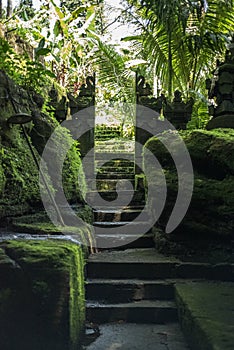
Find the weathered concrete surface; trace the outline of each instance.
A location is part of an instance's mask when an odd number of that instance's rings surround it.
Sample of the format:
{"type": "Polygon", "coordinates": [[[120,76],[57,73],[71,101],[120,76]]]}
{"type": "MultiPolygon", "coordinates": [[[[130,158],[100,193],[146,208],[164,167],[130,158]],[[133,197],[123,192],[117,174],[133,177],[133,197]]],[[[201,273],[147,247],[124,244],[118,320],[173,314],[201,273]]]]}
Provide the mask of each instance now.
{"type": "Polygon", "coordinates": [[[100,331],[101,335],[91,344],[83,349],[92,350],[187,350],[189,349],[185,343],[184,338],[178,325],[177,324],[157,325],[135,324],[113,323],[115,324],[105,324],[100,327],[100,331]]]}

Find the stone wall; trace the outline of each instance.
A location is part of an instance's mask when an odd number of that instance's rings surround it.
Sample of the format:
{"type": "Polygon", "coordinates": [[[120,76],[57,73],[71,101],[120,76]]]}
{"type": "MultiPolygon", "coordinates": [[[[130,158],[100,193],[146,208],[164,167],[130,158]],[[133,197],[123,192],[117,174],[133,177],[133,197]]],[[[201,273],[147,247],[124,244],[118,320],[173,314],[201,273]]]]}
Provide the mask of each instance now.
{"type": "Polygon", "coordinates": [[[14,240],[0,244],[0,325],[0,345],[3,350],[16,350],[20,349],[29,350],[49,350],[53,349],[60,350],[78,350],[84,330],[85,311],[84,276],[84,260],[82,248],[74,244],[54,240],[46,241],[18,241],[14,240]]]}
{"type": "MultiPolygon", "coordinates": [[[[1,147],[0,174],[0,218],[15,215],[20,215],[30,211],[34,208],[41,207],[41,202],[38,183],[38,172],[27,144],[23,136],[20,125],[9,125],[7,121],[9,117],[18,112],[32,115],[33,121],[25,125],[26,130],[30,138],[34,151],[37,155],[39,160],[48,139],[55,128],[60,135],[61,145],[68,144],[71,148],[67,155],[63,171],[63,177],[64,191],[68,200],[77,203],[83,203],[83,193],[85,189],[85,179],[77,146],[73,144],[73,140],[66,129],[59,126],[58,122],[50,115],[45,114],[41,112],[44,100],[41,96],[32,91],[27,91],[18,86],[2,71],[0,71],[0,143],[1,147]]],[[[55,147],[49,151],[51,160],[56,165],[60,155],[59,149],[55,147]]],[[[57,177],[56,173],[49,174],[52,179],[52,186],[57,193],[59,189],[56,181],[57,177]]],[[[54,168],[56,172],[56,166],[54,168]]]]}
{"type": "MultiPolygon", "coordinates": [[[[160,141],[155,137],[151,138],[145,145],[156,156],[163,168],[166,178],[168,191],[166,204],[164,210],[155,230],[162,241],[158,237],[157,244],[165,244],[165,252],[170,248],[166,241],[175,241],[178,249],[178,242],[185,241],[194,247],[198,246],[198,242],[206,241],[211,242],[217,240],[230,242],[233,238],[234,228],[234,133],[232,129],[218,129],[211,131],[197,130],[180,132],[190,154],[194,170],[194,187],[191,204],[184,219],[174,232],[165,235],[164,230],[170,216],[175,203],[178,191],[178,185],[177,172],[172,158],[160,141]],[[161,237],[158,232],[162,232],[161,237]]],[[[149,181],[156,184],[156,180],[152,163],[148,163],[146,153],[144,157],[145,170],[151,174],[149,181]]],[[[157,198],[152,204],[153,211],[157,203],[157,198]]],[[[167,137],[166,132],[163,137],[167,137]]]]}

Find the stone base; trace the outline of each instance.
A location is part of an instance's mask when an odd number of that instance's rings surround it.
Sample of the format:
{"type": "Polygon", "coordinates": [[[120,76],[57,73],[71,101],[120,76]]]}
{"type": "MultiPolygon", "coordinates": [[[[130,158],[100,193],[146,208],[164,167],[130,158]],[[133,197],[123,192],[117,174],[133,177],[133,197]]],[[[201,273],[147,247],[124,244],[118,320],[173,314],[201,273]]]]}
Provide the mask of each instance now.
{"type": "Polygon", "coordinates": [[[234,115],[221,115],[223,116],[216,117],[209,121],[206,127],[207,130],[210,130],[218,128],[234,128],[234,115]]]}
{"type": "Polygon", "coordinates": [[[60,240],[32,240],[10,240],[0,244],[0,348],[6,350],[75,350],[80,349],[79,345],[84,332],[85,316],[84,266],[83,253],[81,246],[60,240]]]}

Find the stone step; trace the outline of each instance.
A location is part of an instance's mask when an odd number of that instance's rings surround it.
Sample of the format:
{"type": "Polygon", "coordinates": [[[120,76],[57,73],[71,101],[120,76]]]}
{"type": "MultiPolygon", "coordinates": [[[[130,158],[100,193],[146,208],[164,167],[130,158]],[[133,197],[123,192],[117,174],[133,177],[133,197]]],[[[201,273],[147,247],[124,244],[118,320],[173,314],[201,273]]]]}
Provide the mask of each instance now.
{"type": "MultiPolygon", "coordinates": [[[[88,336],[87,341],[88,345],[87,350],[189,350],[186,344],[185,340],[178,323],[156,324],[140,324],[115,322],[113,323],[103,324],[99,326],[99,332],[95,341],[95,335],[88,336]]],[[[226,348],[221,350],[227,350],[226,348]]]]}
{"type": "Polygon", "coordinates": [[[145,203],[144,195],[143,193],[139,191],[134,191],[125,190],[117,192],[113,191],[91,191],[87,192],[86,196],[86,200],[88,204],[95,207],[101,205],[109,207],[110,206],[112,201],[116,201],[115,205],[119,206],[134,205],[144,205],[145,203]]]}
{"type": "Polygon", "coordinates": [[[114,139],[120,135],[117,133],[109,133],[107,134],[96,134],[95,137],[95,141],[104,141],[114,139]]]}
{"type": "Polygon", "coordinates": [[[88,321],[96,323],[103,323],[119,321],[134,323],[157,323],[176,322],[178,318],[177,313],[177,309],[175,303],[171,301],[152,301],[144,300],[142,301],[134,302],[118,304],[105,304],[98,302],[87,301],[86,310],[86,317],[88,321]]]}
{"type": "Polygon", "coordinates": [[[135,221],[131,222],[132,221],[112,222],[111,221],[103,222],[95,221],[93,224],[97,233],[101,234],[102,233],[106,234],[109,228],[109,234],[111,234],[113,230],[113,235],[120,233],[123,234],[134,235],[138,234],[139,238],[141,236],[141,232],[151,232],[151,228],[152,228],[148,223],[148,222],[139,221],[135,221]]]}
{"type": "MultiPolygon", "coordinates": [[[[135,180],[134,178],[130,179],[115,179],[109,180],[108,178],[106,179],[91,179],[87,181],[87,185],[88,189],[93,190],[95,189],[95,185],[97,190],[102,191],[112,191],[116,190],[116,185],[117,185],[123,188],[126,186],[126,181],[130,181],[134,189],[135,184],[135,180]]],[[[101,177],[99,174],[98,177],[101,177]]]]}
{"type": "Polygon", "coordinates": [[[99,300],[103,302],[114,303],[122,303],[127,301],[154,300],[173,300],[175,296],[174,286],[174,282],[162,281],[154,281],[132,280],[114,280],[96,279],[88,280],[86,286],[86,298],[89,300],[99,300]]]}
{"type": "Polygon", "coordinates": [[[105,205],[103,206],[97,206],[97,209],[94,210],[100,211],[109,210],[113,211],[130,210],[128,209],[137,210],[141,210],[141,212],[144,208],[144,204],[138,205],[140,204],[133,205],[135,204],[123,206],[120,205],[119,207],[118,205],[116,206],[111,205],[111,201],[110,204],[108,207],[108,209],[105,205]]]}
{"type": "Polygon", "coordinates": [[[105,173],[110,174],[108,173],[127,174],[134,174],[134,170],[135,170],[134,166],[127,167],[113,166],[103,166],[100,168],[96,168],[96,169],[97,174],[105,173]]]}
{"type": "MultiPolygon", "coordinates": [[[[107,152],[119,153],[124,152],[128,153],[129,151],[128,147],[126,145],[122,145],[114,144],[113,145],[97,146],[95,146],[95,153],[104,152],[104,151],[107,152]]],[[[131,151],[132,153],[132,150],[131,151]]]]}
{"type": "Polygon", "coordinates": [[[116,136],[114,137],[119,137],[121,132],[121,130],[119,129],[95,129],[95,139],[97,135],[98,136],[106,136],[115,134],[116,136]]]}
{"type": "Polygon", "coordinates": [[[214,265],[206,263],[190,263],[162,262],[131,262],[117,261],[113,262],[103,261],[95,261],[89,260],[87,268],[89,278],[103,278],[112,279],[116,278],[121,279],[135,278],[142,279],[203,279],[211,280],[230,281],[234,280],[234,264],[218,264],[214,265]]]}
{"type": "Polygon", "coordinates": [[[139,215],[142,211],[139,209],[134,209],[118,210],[114,209],[114,210],[107,209],[105,210],[95,210],[94,213],[94,219],[95,221],[104,222],[110,221],[112,222],[131,221],[138,217],[139,215]]]}
{"type": "Polygon", "coordinates": [[[107,162],[103,164],[103,160],[96,160],[95,163],[97,167],[103,166],[101,167],[108,166],[116,166],[124,168],[127,167],[134,167],[134,162],[130,160],[126,159],[118,159],[119,158],[115,159],[109,160],[107,162]]]}
{"type": "MultiPolygon", "coordinates": [[[[134,149],[125,145],[119,146],[115,144],[114,145],[96,146],[95,147],[95,154],[98,153],[106,153],[111,154],[109,153],[114,153],[115,157],[119,152],[121,158],[125,158],[124,155],[126,155],[126,158],[129,159],[129,154],[132,155],[134,154],[134,149]]],[[[109,159],[111,158],[106,158],[109,159]]]]}
{"type": "Polygon", "coordinates": [[[135,174],[133,173],[127,174],[123,173],[121,174],[114,172],[112,173],[102,173],[96,174],[97,181],[98,180],[126,180],[124,179],[134,181],[135,179],[135,174]]]}
{"type": "Polygon", "coordinates": [[[98,135],[106,135],[114,133],[120,134],[121,130],[121,128],[116,128],[118,127],[112,128],[102,128],[96,127],[95,130],[95,136],[98,135]]]}
{"type": "Polygon", "coordinates": [[[133,262],[129,263],[125,262],[109,262],[105,261],[101,262],[89,261],[87,265],[87,270],[89,278],[123,279],[134,279],[134,278],[151,280],[156,279],[176,278],[175,268],[176,270],[176,265],[169,262],[162,262],[158,263],[144,262],[146,263],[138,262],[133,262]]]}
{"type": "Polygon", "coordinates": [[[108,152],[103,149],[103,147],[100,147],[100,152],[95,146],[95,160],[109,161],[113,159],[120,158],[128,160],[134,162],[135,157],[135,153],[133,152],[127,152],[129,151],[123,152],[119,151],[113,152],[108,152]]]}
{"type": "Polygon", "coordinates": [[[133,234],[114,234],[116,235],[110,234],[100,234],[100,233],[95,235],[96,242],[99,249],[107,249],[114,248],[120,250],[120,249],[139,248],[150,248],[154,247],[155,243],[154,242],[154,236],[151,234],[146,234],[142,236],[137,235],[133,234]]]}
{"type": "Polygon", "coordinates": [[[110,144],[125,144],[134,145],[135,143],[136,142],[132,139],[126,138],[122,139],[124,138],[121,139],[119,138],[115,140],[113,140],[111,141],[107,143],[107,142],[99,142],[97,143],[101,145],[110,144]]]}

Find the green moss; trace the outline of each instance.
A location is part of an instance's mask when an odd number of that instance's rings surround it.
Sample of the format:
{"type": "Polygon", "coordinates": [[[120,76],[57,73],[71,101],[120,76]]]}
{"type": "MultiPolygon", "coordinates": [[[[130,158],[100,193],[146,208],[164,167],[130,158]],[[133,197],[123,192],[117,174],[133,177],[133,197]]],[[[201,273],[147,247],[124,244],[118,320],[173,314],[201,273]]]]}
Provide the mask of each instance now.
{"type": "Polygon", "coordinates": [[[50,166],[50,175],[52,179],[55,189],[60,190],[60,184],[56,183],[58,173],[62,173],[63,185],[64,192],[68,200],[73,200],[81,201],[85,198],[86,192],[86,183],[81,161],[78,142],[74,141],[67,129],[58,125],[55,129],[53,135],[53,146],[51,149],[47,149],[49,159],[51,163],[50,166]],[[62,169],[61,170],[59,165],[61,157],[64,157],[65,159],[62,169]],[[68,150],[67,154],[63,153],[68,150]]]}
{"type": "Polygon", "coordinates": [[[70,325],[71,350],[76,350],[77,346],[80,342],[80,335],[84,332],[85,318],[85,301],[84,278],[84,264],[83,257],[78,251],[72,255],[72,264],[78,268],[71,270],[70,277],[70,325]]]}
{"type": "MultiPolygon", "coordinates": [[[[181,131],[177,134],[182,137],[188,150],[194,166],[194,168],[201,172],[209,173],[209,176],[224,176],[227,174],[234,174],[234,159],[233,155],[234,151],[234,131],[231,129],[219,129],[210,131],[203,130],[181,131]]],[[[147,141],[145,147],[151,151],[157,158],[162,166],[169,167],[173,166],[174,164],[173,160],[169,153],[163,144],[163,141],[169,139],[171,143],[170,145],[171,149],[180,151],[180,138],[171,138],[171,132],[164,132],[159,138],[153,137],[147,141]]],[[[145,163],[147,159],[145,153],[145,163]]]]}
{"type": "MultiPolygon", "coordinates": [[[[26,143],[22,141],[18,143],[18,147],[14,146],[9,147],[5,146],[2,147],[2,163],[3,175],[6,180],[5,181],[3,193],[2,202],[9,203],[12,205],[18,204],[24,202],[30,202],[34,201],[36,204],[39,200],[38,171],[36,168],[26,143]],[[27,167],[24,165],[27,164],[27,167]]],[[[20,135],[17,136],[20,138],[20,135]]]]}
{"type": "Polygon", "coordinates": [[[135,190],[140,189],[144,190],[147,186],[146,182],[146,178],[145,174],[137,174],[139,175],[135,175],[135,190]]]}
{"type": "MultiPolygon", "coordinates": [[[[199,130],[187,131],[181,131],[180,134],[183,138],[190,154],[194,169],[194,186],[191,203],[184,219],[174,233],[181,236],[181,238],[186,239],[196,238],[205,239],[217,236],[232,239],[234,230],[233,214],[234,200],[234,131],[231,129],[221,129],[210,131],[199,130]]],[[[166,226],[176,201],[178,190],[178,175],[172,158],[169,153],[157,137],[153,137],[146,143],[146,147],[150,149],[160,162],[165,174],[167,185],[167,199],[163,214],[160,218],[160,223],[166,226]]],[[[147,181],[157,189],[160,189],[159,178],[157,170],[152,167],[152,160],[145,151],[144,158],[144,164],[145,170],[148,175],[147,181]]],[[[174,150],[180,142],[175,139],[171,145],[174,150]]],[[[172,132],[165,132],[161,138],[162,142],[172,132]]],[[[155,202],[151,203],[153,210],[157,203],[155,197],[155,202]]],[[[180,153],[180,147],[178,147],[178,156],[180,153]]]]}
{"type": "MultiPolygon", "coordinates": [[[[51,170],[49,174],[45,175],[51,191],[56,193],[58,197],[62,185],[58,183],[58,173],[62,173],[64,191],[68,201],[82,203],[86,192],[86,183],[79,152],[79,147],[76,141],[75,142],[66,128],[60,126],[56,120],[49,115],[43,114],[38,110],[37,99],[38,96],[32,91],[29,99],[29,92],[18,86],[1,71],[0,74],[2,79],[0,92],[1,96],[0,137],[0,151],[1,155],[0,170],[0,217],[11,215],[18,215],[30,209],[41,205],[41,199],[38,180],[38,171],[23,135],[20,126],[15,125],[11,127],[6,122],[9,117],[15,113],[11,103],[4,99],[4,92],[7,87],[16,101],[22,101],[21,110],[30,114],[33,110],[37,115],[32,123],[27,124],[27,132],[35,152],[41,154],[52,132],[55,130],[54,146],[49,151],[49,158],[51,162],[51,170]],[[68,150],[63,166],[60,170],[58,165],[63,154],[64,149],[68,150]]],[[[37,159],[40,161],[39,154],[37,159]]]]}
{"type": "Polygon", "coordinates": [[[93,224],[94,219],[93,214],[92,208],[87,205],[84,206],[79,208],[76,212],[79,217],[85,222],[91,224],[93,224]]]}
{"type": "MultiPolygon", "coordinates": [[[[24,273],[24,296],[22,306],[25,311],[24,317],[20,316],[23,327],[20,345],[26,349],[42,349],[74,350],[78,348],[84,331],[85,313],[84,269],[84,255],[81,246],[63,241],[37,241],[23,241],[16,240],[1,243],[6,252],[22,269],[24,273]]],[[[16,297],[20,291],[16,290],[16,297]]],[[[16,313],[16,321],[19,315],[16,313]]],[[[14,330],[11,336],[14,336],[14,330]]]]}
{"type": "Polygon", "coordinates": [[[233,313],[234,303],[234,283],[214,282],[203,282],[197,283],[176,284],[176,296],[179,312],[179,316],[181,324],[192,350],[231,350],[234,346],[234,317],[233,313]]]}
{"type": "Polygon", "coordinates": [[[0,159],[0,195],[2,195],[4,191],[6,180],[6,178],[3,170],[2,163],[2,159],[0,159]]]}
{"type": "Polygon", "coordinates": [[[84,222],[84,224],[81,223],[77,228],[77,226],[67,225],[65,227],[53,224],[45,212],[39,212],[35,214],[21,216],[13,219],[13,228],[18,232],[40,235],[41,234],[52,235],[58,235],[65,234],[70,235],[82,244],[83,248],[86,253],[88,252],[88,246],[92,247],[94,240],[93,234],[91,230],[85,223],[93,223],[93,214],[89,206],[81,207],[76,210],[77,216],[81,218],[84,222]]]}

